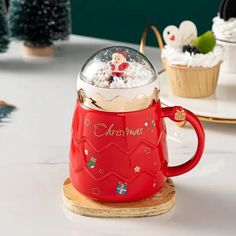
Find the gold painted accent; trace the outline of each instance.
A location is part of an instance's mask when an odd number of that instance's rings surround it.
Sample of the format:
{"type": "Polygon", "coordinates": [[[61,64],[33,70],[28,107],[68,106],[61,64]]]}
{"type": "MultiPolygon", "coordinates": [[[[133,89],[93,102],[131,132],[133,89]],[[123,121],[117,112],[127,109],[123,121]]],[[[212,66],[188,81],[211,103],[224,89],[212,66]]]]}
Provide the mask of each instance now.
{"type": "Polygon", "coordinates": [[[147,96],[143,94],[140,94],[135,97],[131,100],[127,100],[127,98],[121,96],[117,96],[110,100],[106,100],[100,93],[95,93],[92,97],[88,97],[84,91],[85,90],[81,89],[78,92],[78,98],[81,103],[85,106],[89,108],[102,111],[115,112],[124,112],[141,110],[147,108],[154,102],[158,101],[160,92],[157,88],[155,88],[150,96],[147,96]]]}
{"type": "MultiPolygon", "coordinates": [[[[236,119],[227,119],[214,117],[202,116],[196,114],[197,117],[202,121],[208,122],[211,123],[226,124],[236,124],[236,119]]],[[[168,107],[167,105],[162,102],[162,104],[164,107],[168,107]]],[[[178,123],[182,123],[180,122],[175,122],[178,123]]]]}
{"type": "Polygon", "coordinates": [[[85,94],[83,89],[80,89],[78,92],[78,98],[81,103],[83,103],[84,102],[85,94]]]}
{"type": "Polygon", "coordinates": [[[218,118],[208,117],[202,116],[198,116],[198,118],[202,121],[204,121],[212,123],[228,124],[236,124],[236,119],[224,119],[218,118]]]}
{"type": "Polygon", "coordinates": [[[141,128],[131,129],[127,127],[124,129],[116,129],[114,128],[114,124],[108,125],[104,123],[97,123],[95,124],[94,125],[94,134],[95,136],[101,138],[99,137],[110,136],[138,136],[142,135],[143,131],[143,130],[142,126],[141,128]]]}
{"type": "Polygon", "coordinates": [[[176,125],[180,127],[184,127],[186,123],[186,121],[179,121],[181,122],[176,122],[176,125]]]}
{"type": "Polygon", "coordinates": [[[141,172],[140,171],[141,167],[137,166],[134,168],[135,173],[141,172]]]}
{"type": "Polygon", "coordinates": [[[84,151],[85,155],[88,155],[88,150],[86,148],[84,151]]]}
{"type": "Polygon", "coordinates": [[[175,116],[175,120],[180,121],[185,121],[186,117],[186,114],[184,110],[176,110],[175,116]]]}

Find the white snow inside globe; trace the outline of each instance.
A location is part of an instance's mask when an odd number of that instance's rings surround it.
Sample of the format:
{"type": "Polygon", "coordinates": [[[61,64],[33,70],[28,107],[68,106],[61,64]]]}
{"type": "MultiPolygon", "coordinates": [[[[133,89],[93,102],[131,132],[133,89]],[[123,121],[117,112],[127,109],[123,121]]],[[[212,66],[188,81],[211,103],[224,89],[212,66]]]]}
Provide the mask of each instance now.
{"type": "Polygon", "coordinates": [[[143,86],[150,83],[157,78],[155,70],[149,60],[141,53],[131,48],[119,46],[104,48],[89,58],[83,67],[80,75],[82,80],[91,84],[97,87],[106,88],[131,88],[143,86]]]}

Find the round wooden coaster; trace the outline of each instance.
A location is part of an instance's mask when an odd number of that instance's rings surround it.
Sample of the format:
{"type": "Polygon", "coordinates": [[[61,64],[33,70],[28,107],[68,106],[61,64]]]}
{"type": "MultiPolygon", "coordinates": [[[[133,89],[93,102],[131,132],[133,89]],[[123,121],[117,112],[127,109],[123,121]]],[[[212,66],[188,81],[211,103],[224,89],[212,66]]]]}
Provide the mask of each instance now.
{"type": "Polygon", "coordinates": [[[107,203],[95,201],[88,198],[73,188],[70,179],[67,179],[63,185],[63,200],[66,207],[71,211],[77,214],[94,217],[105,217],[109,218],[120,217],[135,217],[154,216],[162,214],[168,211],[174,206],[175,202],[175,187],[172,180],[168,179],[165,184],[159,192],[150,197],[146,199],[135,202],[125,203],[107,203]]]}
{"type": "Polygon", "coordinates": [[[51,45],[47,47],[39,48],[31,47],[27,46],[24,42],[23,47],[23,53],[30,56],[34,56],[45,57],[52,56],[54,53],[54,49],[53,45],[51,45]]]}

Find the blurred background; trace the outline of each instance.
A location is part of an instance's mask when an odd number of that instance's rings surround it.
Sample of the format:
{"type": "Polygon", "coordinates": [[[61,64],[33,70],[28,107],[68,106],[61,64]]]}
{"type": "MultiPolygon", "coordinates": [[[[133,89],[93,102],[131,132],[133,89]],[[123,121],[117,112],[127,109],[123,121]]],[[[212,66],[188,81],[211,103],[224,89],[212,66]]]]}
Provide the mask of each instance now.
{"type": "MultiPolygon", "coordinates": [[[[134,0],[119,0],[121,1],[113,0],[92,1],[84,0],[71,0],[72,22],[72,32],[76,34],[102,38],[135,43],[139,43],[141,33],[145,26],[150,23],[156,24],[161,32],[168,24],[179,25],[184,20],[192,20],[197,26],[199,34],[211,29],[212,23],[212,18],[217,14],[220,2],[220,0],[212,0],[208,1],[204,0],[193,1],[185,0],[178,1],[174,0],[163,1],[151,0],[140,1],[134,0]]],[[[148,37],[148,44],[151,45],[156,46],[156,40],[152,37],[148,37]]]]}

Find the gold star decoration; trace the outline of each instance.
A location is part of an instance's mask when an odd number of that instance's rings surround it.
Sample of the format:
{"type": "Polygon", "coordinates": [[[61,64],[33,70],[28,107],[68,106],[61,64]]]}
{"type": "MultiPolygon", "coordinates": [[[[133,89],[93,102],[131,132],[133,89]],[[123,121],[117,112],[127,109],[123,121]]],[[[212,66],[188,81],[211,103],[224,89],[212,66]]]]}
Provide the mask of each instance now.
{"type": "Polygon", "coordinates": [[[149,147],[145,147],[144,151],[146,155],[147,153],[147,155],[151,153],[151,148],[149,147]]]}
{"type": "Polygon", "coordinates": [[[141,172],[140,171],[141,167],[137,166],[135,166],[134,169],[135,173],[141,172]]]}

